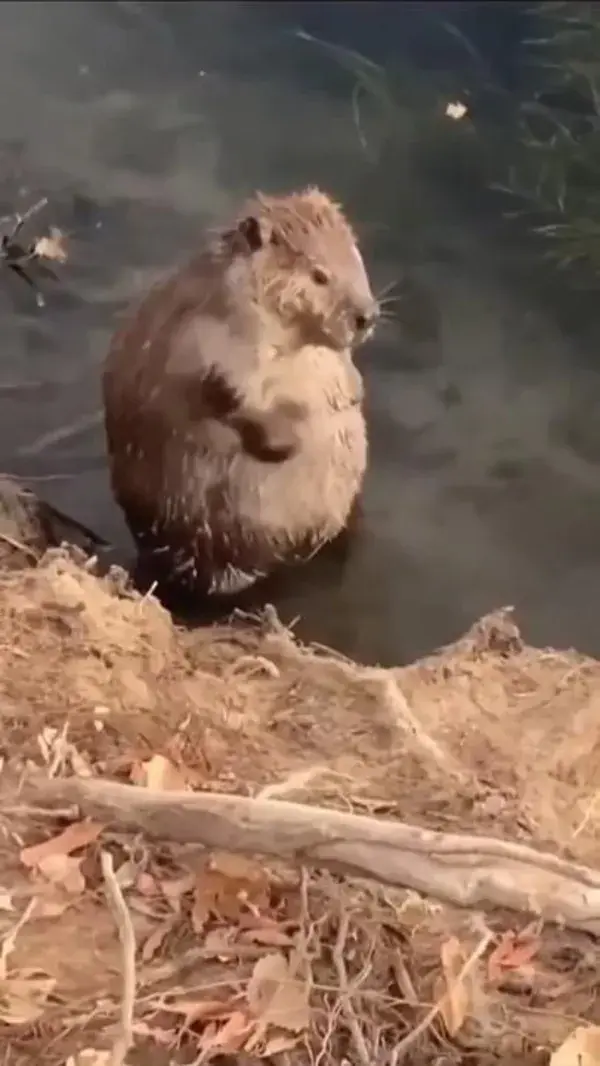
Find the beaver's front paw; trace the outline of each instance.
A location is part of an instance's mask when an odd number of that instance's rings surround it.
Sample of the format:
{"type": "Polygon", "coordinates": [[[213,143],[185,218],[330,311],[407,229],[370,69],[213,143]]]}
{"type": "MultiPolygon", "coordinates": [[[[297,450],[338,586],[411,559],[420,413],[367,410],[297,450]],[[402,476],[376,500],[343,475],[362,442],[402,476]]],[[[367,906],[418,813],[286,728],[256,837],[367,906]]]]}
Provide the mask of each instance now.
{"type": "Polygon", "coordinates": [[[281,402],[268,413],[246,414],[235,419],[236,428],[238,429],[244,449],[252,457],[264,462],[280,462],[290,458],[299,451],[301,427],[309,414],[305,405],[290,400],[281,402]]]}

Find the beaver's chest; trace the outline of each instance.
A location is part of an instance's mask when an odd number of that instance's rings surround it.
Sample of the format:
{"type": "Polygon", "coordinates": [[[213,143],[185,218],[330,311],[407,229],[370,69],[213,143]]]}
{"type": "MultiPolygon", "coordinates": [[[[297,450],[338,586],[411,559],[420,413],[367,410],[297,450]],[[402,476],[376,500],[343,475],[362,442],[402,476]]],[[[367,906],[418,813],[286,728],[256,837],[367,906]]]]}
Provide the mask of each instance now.
{"type": "Polygon", "coordinates": [[[263,404],[275,403],[283,399],[291,399],[305,406],[309,414],[316,418],[332,413],[348,410],[362,403],[364,392],[362,377],[348,353],[310,345],[291,355],[281,355],[274,358],[261,380],[256,382],[257,399],[263,404]]]}

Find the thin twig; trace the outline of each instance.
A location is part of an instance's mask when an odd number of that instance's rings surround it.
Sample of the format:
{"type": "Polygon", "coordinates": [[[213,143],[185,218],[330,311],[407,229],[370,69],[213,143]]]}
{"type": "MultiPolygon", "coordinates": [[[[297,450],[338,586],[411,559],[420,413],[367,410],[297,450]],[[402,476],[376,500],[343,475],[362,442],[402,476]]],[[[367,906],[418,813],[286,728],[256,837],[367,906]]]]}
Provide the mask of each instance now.
{"type": "Polygon", "coordinates": [[[101,409],[82,416],[70,424],[62,426],[43,434],[27,445],[20,448],[18,452],[20,456],[32,457],[57,444],[62,444],[84,434],[102,423],[103,414],[101,409]]]}
{"type": "Polygon", "coordinates": [[[579,836],[586,827],[595,813],[600,799],[600,791],[596,791],[588,805],[583,818],[573,832],[573,839],[579,836]]]}
{"type": "Polygon", "coordinates": [[[357,1055],[363,1066],[371,1066],[372,1056],[367,1047],[362,1030],[353,1007],[351,999],[351,992],[344,957],[344,951],[348,935],[350,920],[350,912],[342,912],[339,922],[336,941],[332,955],[339,982],[341,1009],[351,1033],[357,1055]]]}
{"type": "Polygon", "coordinates": [[[372,688],[381,706],[385,708],[392,722],[406,733],[413,737],[427,754],[452,778],[463,782],[466,775],[451,755],[426,732],[411,708],[397,681],[389,670],[378,668],[364,669],[357,679],[372,688]]]}
{"type": "Polygon", "coordinates": [[[28,221],[48,204],[48,197],[41,197],[38,201],[28,208],[24,215],[17,214],[16,217],[20,226],[24,225],[28,221]]]}
{"type": "Polygon", "coordinates": [[[397,1066],[409,1049],[423,1035],[440,1012],[456,987],[461,985],[484,953],[494,937],[494,933],[489,929],[484,935],[474,950],[465,962],[455,980],[441,997],[430,1009],[418,1025],[397,1044],[390,1059],[390,1066],[397,1066]]]}
{"type": "Polygon", "coordinates": [[[133,1043],[133,1033],[136,981],[135,954],[136,950],[135,935],[130,915],[120,887],[115,875],[112,856],[109,852],[101,851],[101,866],[106,888],[106,892],[116,921],[122,948],[123,974],[123,985],[120,1018],[120,1031],[114,1043],[111,1053],[110,1066],[124,1066],[126,1056],[133,1043]]]}
{"type": "Polygon", "coordinates": [[[35,909],[37,899],[33,898],[29,902],[25,910],[9,932],[3,938],[0,948],[0,981],[6,977],[7,963],[8,956],[14,951],[17,937],[22,928],[24,927],[35,909]]]}
{"type": "Polygon", "coordinates": [[[0,225],[10,220],[13,224],[13,228],[7,236],[10,243],[12,243],[24,225],[36,214],[48,204],[48,197],[43,197],[28,208],[24,215],[17,212],[11,215],[0,218],[0,225]]]}
{"type": "Polygon", "coordinates": [[[53,755],[48,771],[48,777],[52,779],[58,776],[64,767],[67,754],[67,737],[70,724],[68,719],[66,719],[61,730],[60,734],[55,737],[52,743],[53,755]]]}
{"type": "Polygon", "coordinates": [[[10,546],[14,549],[24,554],[37,563],[41,557],[31,548],[14,538],[3,532],[0,532],[0,540],[10,546]]]}

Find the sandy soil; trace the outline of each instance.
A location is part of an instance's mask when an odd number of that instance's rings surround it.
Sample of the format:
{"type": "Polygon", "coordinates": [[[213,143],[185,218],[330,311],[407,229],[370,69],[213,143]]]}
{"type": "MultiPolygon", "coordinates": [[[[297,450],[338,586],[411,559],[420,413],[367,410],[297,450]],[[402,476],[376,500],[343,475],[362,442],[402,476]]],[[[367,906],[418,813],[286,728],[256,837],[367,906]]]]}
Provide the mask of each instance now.
{"type": "Polygon", "coordinates": [[[471,913],[410,892],[275,863],[158,844],[77,821],[71,843],[59,835],[74,818],[19,807],[13,781],[36,768],[49,775],[97,775],[166,789],[176,787],[271,796],[398,819],[434,829],[475,832],[528,842],[595,867],[599,861],[600,663],[575,653],[527,647],[508,610],[482,620],[460,641],[407,668],[376,675],[329,652],[299,646],[273,617],[194,632],[178,630],[156,601],[133,594],[118,571],[101,580],[74,554],[52,549],[37,563],[4,540],[0,574],[0,690],[3,811],[0,815],[0,1040],[7,1049],[4,1066],[37,1062],[99,1065],[117,1033],[125,955],[103,889],[100,848],[111,853],[136,939],[135,1047],[125,1061],[150,1066],[180,1062],[360,1064],[544,1063],[578,1025],[599,1023],[597,947],[592,937],[500,909],[471,913]],[[283,1012],[273,1021],[266,1006],[289,966],[283,1012]],[[405,701],[387,699],[384,678],[394,680],[405,701]]]}

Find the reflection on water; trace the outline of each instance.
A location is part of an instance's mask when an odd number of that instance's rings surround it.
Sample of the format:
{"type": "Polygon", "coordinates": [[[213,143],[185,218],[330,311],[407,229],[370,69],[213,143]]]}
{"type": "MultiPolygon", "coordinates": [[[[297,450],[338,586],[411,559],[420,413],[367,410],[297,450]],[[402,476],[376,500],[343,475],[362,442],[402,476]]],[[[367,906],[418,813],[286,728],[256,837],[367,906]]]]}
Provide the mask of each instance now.
{"type": "MultiPolygon", "coordinates": [[[[457,217],[452,200],[410,168],[382,174],[360,149],[348,92],[316,53],[293,38],[305,6],[226,3],[6,3],[0,5],[0,214],[25,207],[43,193],[52,197],[52,221],[76,233],[68,285],[50,295],[45,312],[38,312],[26,287],[8,275],[0,277],[0,309],[4,330],[0,372],[0,467],[35,478],[48,499],[123,547],[129,543],[107,488],[102,430],[98,420],[100,366],[118,312],[158,272],[191,248],[194,234],[255,186],[278,189],[313,181],[330,188],[346,202],[362,227],[377,283],[398,278],[403,328],[389,325],[362,359],[370,397],[372,464],[366,495],[366,527],[343,574],[307,578],[304,592],[284,603],[284,618],[302,614],[301,633],[362,658],[399,663],[454,637],[485,609],[514,602],[530,638],[600,652],[594,612],[600,595],[600,382],[590,341],[569,335],[523,291],[524,261],[474,218],[457,217]]],[[[351,33],[354,5],[322,5],[329,37],[351,33]]]]}

